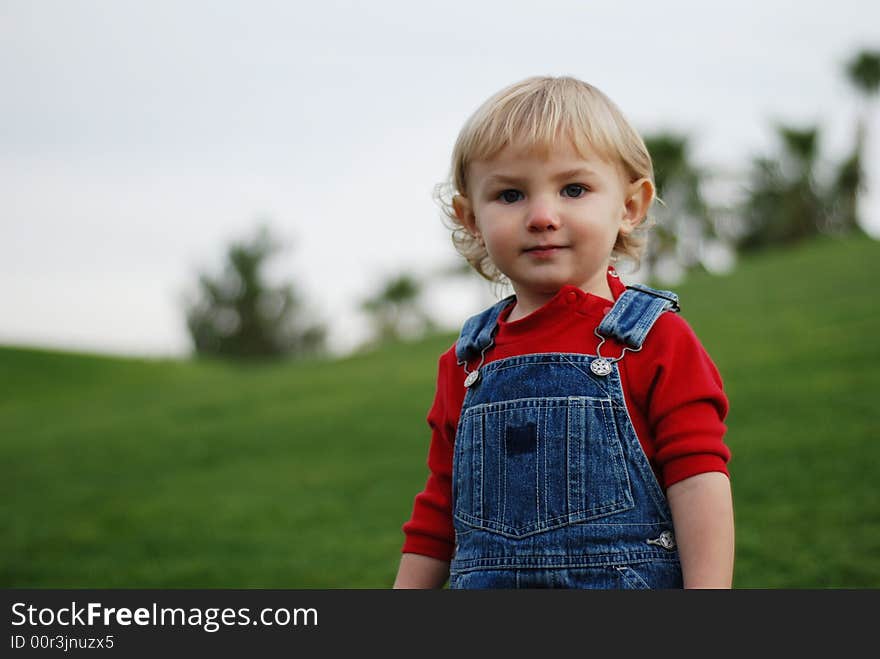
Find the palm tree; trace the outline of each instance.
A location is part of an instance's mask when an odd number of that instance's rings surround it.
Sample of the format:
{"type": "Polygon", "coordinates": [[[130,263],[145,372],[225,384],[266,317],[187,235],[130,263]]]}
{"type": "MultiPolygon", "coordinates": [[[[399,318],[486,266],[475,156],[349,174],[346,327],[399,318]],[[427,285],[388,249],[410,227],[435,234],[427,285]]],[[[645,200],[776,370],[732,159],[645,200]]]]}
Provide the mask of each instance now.
{"type": "Polygon", "coordinates": [[[846,71],[850,81],[853,85],[862,95],[867,104],[871,103],[880,88],[880,51],[870,51],[862,50],[846,64],[846,71]]]}
{"type": "Polygon", "coordinates": [[[780,124],[775,128],[782,148],[777,158],[763,156],[753,159],[743,214],[745,227],[738,246],[746,251],[776,244],[785,245],[794,243],[820,232],[828,232],[833,229],[835,216],[831,211],[835,201],[835,187],[829,184],[821,185],[816,176],[819,153],[820,133],[818,127],[796,128],[780,124]]]}
{"type": "Polygon", "coordinates": [[[829,212],[816,179],[816,167],[819,157],[819,127],[811,127],[800,129],[779,124],[777,131],[783,145],[783,175],[787,174],[788,184],[784,198],[783,221],[778,228],[781,233],[780,238],[782,242],[795,242],[814,234],[826,225],[829,212]]]}
{"type": "Polygon", "coordinates": [[[857,228],[859,196],[864,191],[866,174],[863,170],[862,163],[868,136],[868,118],[871,107],[880,87],[880,51],[862,50],[848,61],[845,67],[848,79],[861,97],[862,105],[857,122],[855,142],[853,152],[842,165],[837,175],[836,186],[838,193],[838,204],[840,220],[845,228],[857,228]]]}

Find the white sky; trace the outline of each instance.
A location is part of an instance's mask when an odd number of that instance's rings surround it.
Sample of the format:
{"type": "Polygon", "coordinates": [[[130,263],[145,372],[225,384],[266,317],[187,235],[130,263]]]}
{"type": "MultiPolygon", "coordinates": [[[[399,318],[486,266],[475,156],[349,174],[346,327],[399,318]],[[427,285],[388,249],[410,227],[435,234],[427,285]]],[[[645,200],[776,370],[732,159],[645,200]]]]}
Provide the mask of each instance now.
{"type": "MultiPolygon", "coordinates": [[[[850,145],[857,104],[842,71],[843,62],[861,47],[880,48],[880,3],[872,1],[724,3],[633,0],[627,3],[571,1],[308,2],[0,0],[0,342],[141,355],[184,355],[189,349],[180,297],[199,269],[217,270],[227,241],[247,235],[262,216],[293,244],[273,273],[294,279],[316,315],[331,322],[332,345],[342,351],[364,339],[366,329],[357,305],[387,276],[405,269],[424,274],[453,263],[456,257],[431,195],[434,184],[445,178],[452,145],[462,123],[485,98],[507,84],[537,74],[574,75],[599,86],[615,100],[640,130],[679,129],[691,134],[698,162],[718,170],[737,171],[754,155],[772,151],[772,122],[820,123],[826,133],[825,152],[836,158],[850,145]]],[[[464,283],[431,286],[429,296],[438,321],[453,328],[490,298],[489,288],[464,283]]],[[[880,124],[875,106],[867,163],[870,179],[880,188],[880,124]]],[[[871,233],[880,233],[877,191],[867,202],[871,233]]]]}

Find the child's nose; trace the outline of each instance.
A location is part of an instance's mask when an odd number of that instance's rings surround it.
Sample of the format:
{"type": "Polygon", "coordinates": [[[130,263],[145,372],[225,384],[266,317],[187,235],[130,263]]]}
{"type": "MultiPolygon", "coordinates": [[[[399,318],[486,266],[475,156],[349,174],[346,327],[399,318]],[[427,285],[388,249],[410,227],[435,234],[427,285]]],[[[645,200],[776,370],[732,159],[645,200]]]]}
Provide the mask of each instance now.
{"type": "Polygon", "coordinates": [[[529,209],[529,214],[527,224],[527,228],[531,231],[539,231],[554,230],[559,227],[559,219],[557,214],[550,203],[536,202],[529,209]]]}

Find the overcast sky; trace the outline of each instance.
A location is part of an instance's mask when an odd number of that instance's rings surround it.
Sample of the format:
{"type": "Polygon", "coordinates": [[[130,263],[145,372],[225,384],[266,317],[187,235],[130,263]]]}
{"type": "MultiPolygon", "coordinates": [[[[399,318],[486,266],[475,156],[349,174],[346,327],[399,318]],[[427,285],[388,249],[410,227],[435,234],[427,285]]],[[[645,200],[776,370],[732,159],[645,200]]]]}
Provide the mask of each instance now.
{"type": "MultiPolygon", "coordinates": [[[[461,124],[484,99],[505,85],[534,74],[574,75],[597,85],[612,97],[642,132],[674,128],[692,136],[697,161],[716,171],[740,171],[754,155],[772,151],[772,121],[822,125],[825,151],[833,160],[850,147],[857,102],[842,73],[843,63],[860,48],[880,48],[880,4],[874,1],[721,3],[635,0],[625,3],[572,1],[310,2],[0,0],[0,342],[138,355],[184,355],[189,350],[180,297],[199,269],[217,269],[227,241],[247,235],[260,218],[266,218],[292,246],[272,274],[295,280],[315,315],[330,323],[332,346],[341,351],[359,343],[367,332],[357,306],[385,277],[406,269],[425,275],[457,259],[432,197],[433,186],[446,176],[451,148],[461,124]]],[[[438,284],[428,291],[438,321],[452,328],[489,299],[488,287],[438,284]]],[[[880,123],[874,115],[867,164],[872,181],[880,181],[880,123]]],[[[869,229],[880,234],[880,212],[873,210],[869,229]]]]}

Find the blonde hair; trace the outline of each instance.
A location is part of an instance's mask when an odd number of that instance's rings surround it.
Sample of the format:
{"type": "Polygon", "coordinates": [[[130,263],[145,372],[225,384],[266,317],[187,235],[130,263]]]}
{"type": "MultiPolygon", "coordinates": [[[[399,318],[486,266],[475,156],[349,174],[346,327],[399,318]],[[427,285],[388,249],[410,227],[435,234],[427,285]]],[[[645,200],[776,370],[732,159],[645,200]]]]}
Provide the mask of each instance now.
{"type": "MultiPolygon", "coordinates": [[[[490,281],[503,282],[504,276],[491,261],[484,245],[472,235],[458,219],[451,200],[457,193],[468,198],[467,179],[470,163],[479,160],[490,160],[510,144],[541,153],[547,153],[562,135],[567,137],[582,157],[590,150],[609,162],[618,162],[631,182],[647,177],[654,184],[652,161],[644,142],[619,109],[602,91],[574,77],[541,77],[529,78],[502,89],[484,102],[467,121],[460,132],[454,147],[449,178],[435,188],[435,196],[449,221],[454,246],[478,273],[490,281]]],[[[628,258],[638,264],[644,248],[644,231],[648,225],[643,222],[639,231],[619,235],[612,251],[611,259],[628,258]]]]}

